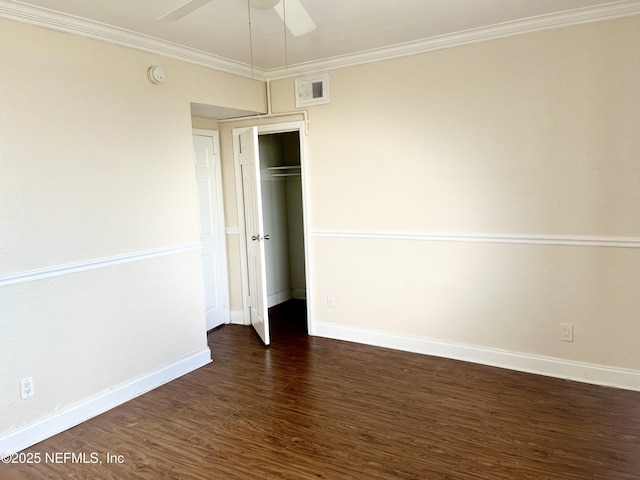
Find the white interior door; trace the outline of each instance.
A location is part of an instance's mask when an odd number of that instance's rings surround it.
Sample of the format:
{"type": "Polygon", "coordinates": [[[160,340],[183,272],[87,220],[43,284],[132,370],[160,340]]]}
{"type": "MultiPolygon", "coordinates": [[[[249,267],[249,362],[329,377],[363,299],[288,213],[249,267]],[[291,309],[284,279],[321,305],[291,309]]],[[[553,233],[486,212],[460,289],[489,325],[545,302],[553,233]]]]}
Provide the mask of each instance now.
{"type": "Polygon", "coordinates": [[[200,217],[202,253],[202,262],[204,285],[206,328],[209,330],[225,323],[229,323],[230,314],[227,300],[226,261],[226,250],[224,234],[224,222],[221,189],[221,171],[218,154],[216,132],[193,134],[194,158],[200,217]]]}
{"type": "Polygon", "coordinates": [[[252,127],[239,135],[240,146],[239,163],[242,170],[242,177],[247,255],[248,279],[249,286],[248,301],[250,321],[265,345],[270,345],[270,336],[268,315],[265,252],[264,242],[268,240],[268,234],[265,234],[262,208],[260,176],[260,171],[257,127],[252,127]]]}

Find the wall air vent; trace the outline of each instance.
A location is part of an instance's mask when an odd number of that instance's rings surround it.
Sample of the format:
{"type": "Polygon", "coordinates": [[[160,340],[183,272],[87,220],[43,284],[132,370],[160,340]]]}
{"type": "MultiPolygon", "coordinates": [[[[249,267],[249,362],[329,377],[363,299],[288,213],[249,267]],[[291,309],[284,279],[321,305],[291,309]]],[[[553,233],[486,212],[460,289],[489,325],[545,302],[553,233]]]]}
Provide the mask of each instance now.
{"type": "Polygon", "coordinates": [[[329,73],[315,75],[297,78],[295,80],[296,106],[298,108],[309,106],[329,103],[329,73]]]}

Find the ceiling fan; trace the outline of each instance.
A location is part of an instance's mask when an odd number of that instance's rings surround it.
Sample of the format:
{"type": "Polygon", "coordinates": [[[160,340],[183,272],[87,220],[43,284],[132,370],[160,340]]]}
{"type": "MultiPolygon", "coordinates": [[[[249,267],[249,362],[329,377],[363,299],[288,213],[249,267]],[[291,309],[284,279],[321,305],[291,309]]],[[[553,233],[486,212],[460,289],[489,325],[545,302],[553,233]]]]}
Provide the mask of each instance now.
{"type": "MultiPolygon", "coordinates": [[[[249,6],[254,9],[265,10],[272,8],[276,11],[285,24],[289,31],[295,36],[302,36],[316,29],[316,25],[308,13],[299,0],[248,0],[249,6]]],[[[167,22],[173,22],[179,20],[213,0],[190,0],[158,19],[158,21],[167,22]]]]}

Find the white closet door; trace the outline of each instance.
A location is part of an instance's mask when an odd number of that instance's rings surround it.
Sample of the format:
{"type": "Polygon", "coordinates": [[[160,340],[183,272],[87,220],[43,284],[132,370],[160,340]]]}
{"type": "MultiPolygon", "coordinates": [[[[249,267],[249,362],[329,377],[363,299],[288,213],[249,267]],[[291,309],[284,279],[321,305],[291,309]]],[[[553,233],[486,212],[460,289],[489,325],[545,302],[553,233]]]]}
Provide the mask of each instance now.
{"type": "Polygon", "coordinates": [[[202,259],[205,305],[206,328],[209,330],[229,321],[230,314],[226,299],[226,269],[224,268],[226,260],[226,251],[224,241],[224,225],[221,190],[220,167],[217,159],[216,144],[213,136],[193,134],[194,157],[201,229],[200,239],[202,246],[202,259]]]}
{"type": "Polygon", "coordinates": [[[251,323],[266,346],[270,344],[269,321],[268,316],[265,253],[264,243],[268,238],[263,229],[262,199],[261,194],[259,156],[257,127],[252,127],[240,135],[240,163],[242,170],[242,175],[248,269],[249,291],[248,303],[251,323]]]}

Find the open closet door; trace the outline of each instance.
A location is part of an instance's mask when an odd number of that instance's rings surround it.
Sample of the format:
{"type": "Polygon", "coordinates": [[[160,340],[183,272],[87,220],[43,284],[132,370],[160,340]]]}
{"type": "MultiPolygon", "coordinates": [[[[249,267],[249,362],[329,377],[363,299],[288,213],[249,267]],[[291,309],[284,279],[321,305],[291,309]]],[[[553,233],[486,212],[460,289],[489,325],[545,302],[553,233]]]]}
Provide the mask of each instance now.
{"type": "Polygon", "coordinates": [[[248,304],[251,324],[266,345],[270,344],[269,324],[267,304],[267,292],[265,254],[264,241],[268,241],[268,235],[263,230],[263,215],[261,193],[260,171],[257,127],[253,127],[240,134],[240,164],[242,172],[242,178],[245,220],[245,232],[246,238],[249,288],[248,304]]]}

